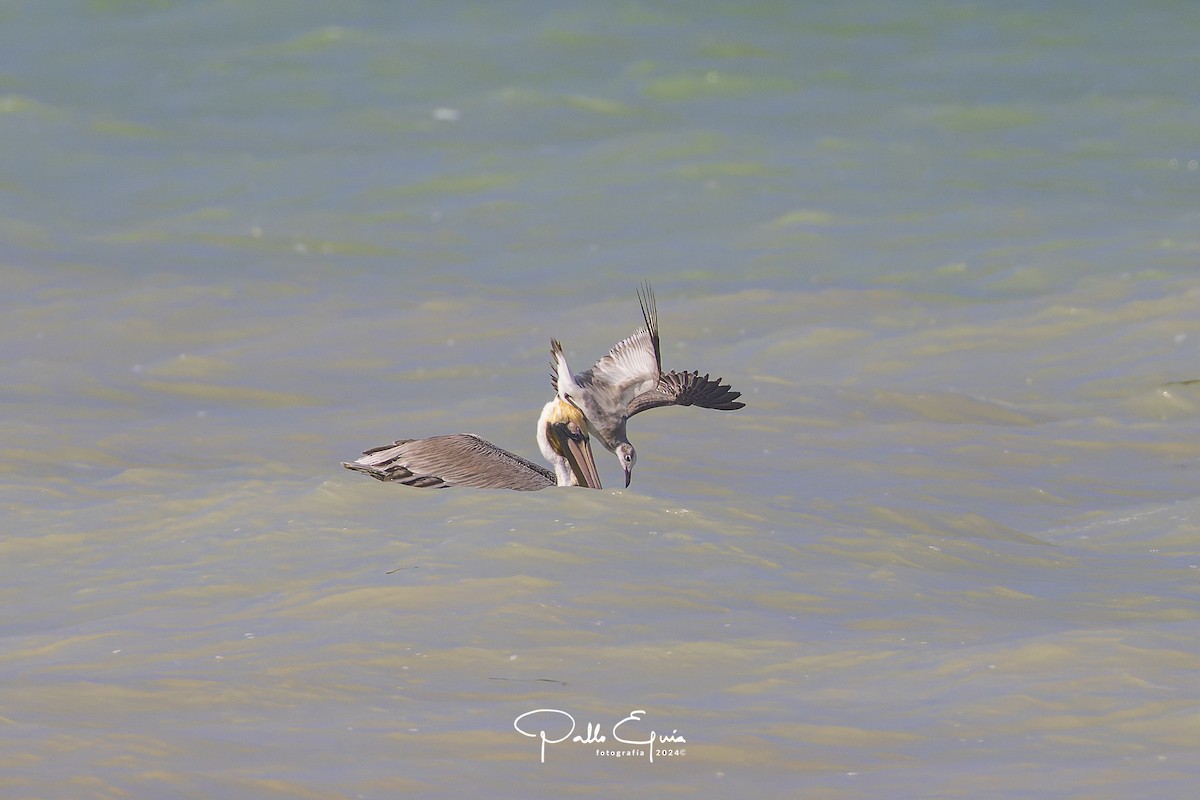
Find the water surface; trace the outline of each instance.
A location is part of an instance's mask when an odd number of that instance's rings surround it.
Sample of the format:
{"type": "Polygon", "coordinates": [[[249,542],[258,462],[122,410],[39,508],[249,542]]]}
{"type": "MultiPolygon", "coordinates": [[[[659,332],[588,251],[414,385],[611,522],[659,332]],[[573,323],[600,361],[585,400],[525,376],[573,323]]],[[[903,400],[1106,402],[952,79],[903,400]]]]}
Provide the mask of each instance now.
{"type": "MultiPolygon", "coordinates": [[[[594,5],[586,4],[0,3],[0,403],[0,598],[0,787],[15,797],[340,797],[667,794],[721,797],[1186,797],[1197,780],[1197,466],[1200,462],[1200,341],[1194,45],[1200,21],[1191,6],[1167,2],[1120,8],[918,4],[594,5]],[[748,402],[738,413],[662,409],[630,423],[640,458],[630,490],[536,492],[412,491],[341,470],[337,463],[389,439],[469,430],[529,458],[547,383],[548,338],[561,337],[573,364],[585,366],[641,322],[633,289],[646,277],[658,292],[665,367],[721,374],[748,402]],[[517,716],[541,707],[571,713],[585,742],[540,745],[513,729],[517,716]],[[615,757],[614,725],[637,709],[624,738],[677,734],[683,755],[615,757]]],[[[615,458],[599,453],[605,484],[621,485],[615,458]]]]}

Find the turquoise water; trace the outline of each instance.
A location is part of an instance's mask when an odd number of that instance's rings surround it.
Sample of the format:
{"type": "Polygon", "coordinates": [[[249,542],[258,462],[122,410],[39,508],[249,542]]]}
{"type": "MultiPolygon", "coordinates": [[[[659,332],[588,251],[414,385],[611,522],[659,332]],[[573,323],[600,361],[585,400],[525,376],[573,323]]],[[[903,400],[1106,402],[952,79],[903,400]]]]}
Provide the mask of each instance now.
{"type": "MultiPolygon", "coordinates": [[[[721,4],[0,2],[0,786],[11,797],[449,797],[648,793],[714,797],[1191,797],[1199,742],[1196,464],[1200,464],[1200,295],[1195,51],[1200,14],[1191,4],[721,4]],[[640,458],[631,489],[535,493],[406,490],[342,471],[337,463],[391,439],[468,430],[531,458],[552,335],[582,367],[640,324],[634,288],[645,277],[657,291],[666,367],[721,374],[748,402],[736,414],[664,409],[630,423],[640,458]],[[658,758],[596,755],[634,710],[625,739],[673,733],[688,740],[658,758]],[[568,713],[585,741],[540,745],[513,722],[537,708],[566,712],[532,717],[557,739],[568,713]]],[[[599,453],[605,485],[621,484],[615,459],[599,453]]]]}

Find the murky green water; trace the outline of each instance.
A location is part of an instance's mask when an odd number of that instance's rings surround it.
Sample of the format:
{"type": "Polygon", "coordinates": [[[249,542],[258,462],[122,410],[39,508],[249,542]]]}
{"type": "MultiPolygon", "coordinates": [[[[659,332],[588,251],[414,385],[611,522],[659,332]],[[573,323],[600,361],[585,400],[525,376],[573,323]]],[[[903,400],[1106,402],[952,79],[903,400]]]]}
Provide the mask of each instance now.
{"type": "MultiPolygon", "coordinates": [[[[1200,286],[1192,54],[1199,21],[1191,7],[1161,2],[1133,11],[883,5],[625,6],[143,3],[54,4],[0,3],[0,766],[0,789],[13,797],[509,797],[643,793],[715,797],[1186,797],[1200,740],[1197,467],[1200,462],[1200,286]],[[641,323],[633,289],[643,277],[656,285],[667,367],[713,372],[743,392],[743,411],[660,410],[630,423],[640,460],[629,491],[421,491],[375,483],[337,464],[389,439],[469,430],[532,459],[552,335],[582,367],[641,323]],[[650,731],[677,739],[638,756],[650,731]]],[[[602,478],[619,486],[616,460],[599,453],[602,478]]]]}

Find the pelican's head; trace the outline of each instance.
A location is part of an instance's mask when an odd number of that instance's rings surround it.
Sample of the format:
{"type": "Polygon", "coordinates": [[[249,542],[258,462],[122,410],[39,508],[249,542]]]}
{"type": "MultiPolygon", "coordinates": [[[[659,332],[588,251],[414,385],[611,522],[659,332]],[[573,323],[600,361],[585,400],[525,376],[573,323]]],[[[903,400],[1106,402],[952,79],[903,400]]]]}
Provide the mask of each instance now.
{"type": "Polygon", "coordinates": [[[624,472],[625,483],[625,487],[628,488],[631,481],[632,470],[637,462],[637,456],[636,451],[632,444],[626,441],[618,444],[614,452],[617,456],[624,472]]]}
{"type": "Polygon", "coordinates": [[[569,396],[561,392],[546,405],[539,421],[538,436],[539,446],[547,460],[554,464],[559,486],[579,486],[598,489],[602,488],[591,449],[586,416],[571,400],[569,396]]]}

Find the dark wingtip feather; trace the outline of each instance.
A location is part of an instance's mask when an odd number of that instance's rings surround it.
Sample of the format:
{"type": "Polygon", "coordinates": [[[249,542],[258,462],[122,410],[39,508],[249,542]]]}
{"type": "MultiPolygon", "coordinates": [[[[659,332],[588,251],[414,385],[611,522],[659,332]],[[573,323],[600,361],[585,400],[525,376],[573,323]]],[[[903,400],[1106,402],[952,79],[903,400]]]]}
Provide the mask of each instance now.
{"type": "Polygon", "coordinates": [[[745,402],[736,402],[742,393],[731,389],[730,385],[722,384],[724,378],[720,377],[710,381],[708,374],[704,375],[704,381],[712,386],[711,391],[706,394],[710,404],[703,406],[715,410],[735,410],[745,407],[745,402]]]}
{"type": "Polygon", "coordinates": [[[553,391],[557,393],[558,389],[558,355],[562,353],[562,345],[557,339],[551,338],[550,378],[553,391]]]}
{"type": "Polygon", "coordinates": [[[658,371],[662,373],[661,360],[661,348],[657,314],[656,300],[651,286],[647,278],[637,292],[643,315],[645,327],[651,339],[658,371]]]}
{"type": "Polygon", "coordinates": [[[720,378],[713,381],[707,373],[703,377],[696,371],[678,373],[673,371],[663,375],[655,388],[640,395],[632,400],[628,408],[628,417],[652,408],[670,405],[687,406],[730,411],[742,408],[746,404],[735,400],[742,394],[732,390],[730,386],[722,383],[720,378]]]}

